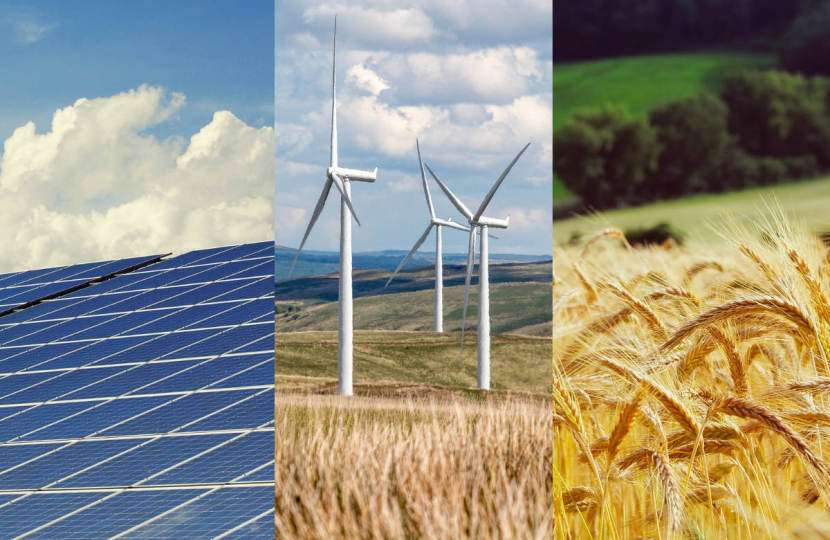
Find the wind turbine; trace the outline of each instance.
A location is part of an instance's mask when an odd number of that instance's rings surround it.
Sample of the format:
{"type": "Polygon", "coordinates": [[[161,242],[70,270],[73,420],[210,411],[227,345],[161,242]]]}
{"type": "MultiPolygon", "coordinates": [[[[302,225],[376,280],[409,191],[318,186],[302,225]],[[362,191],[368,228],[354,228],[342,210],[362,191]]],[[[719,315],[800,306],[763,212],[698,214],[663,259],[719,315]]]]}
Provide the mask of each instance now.
{"type": "Polygon", "coordinates": [[[461,351],[463,352],[465,326],[470,286],[475,254],[475,229],[480,228],[479,289],[478,320],[477,385],[479,389],[489,390],[490,384],[490,331],[489,308],[489,260],[488,231],[490,227],[506,229],[509,223],[509,216],[505,220],[486,217],[483,213],[506,176],[531,143],[528,143],[517,155],[497,180],[482,202],[477,211],[473,213],[460,201],[438,177],[426,163],[426,167],[435,180],[452,203],[467,219],[471,227],[470,232],[462,320],[461,351]]]}
{"type": "Polygon", "coordinates": [[[323,208],[332,185],[336,186],[341,196],[341,219],[339,269],[339,312],[338,335],[338,395],[351,396],[353,392],[353,311],[351,217],[360,225],[351,201],[351,181],[375,182],[377,167],[371,172],[338,167],[336,109],[336,16],[335,18],[332,80],[332,117],[330,165],[326,172],[327,179],[289,272],[290,276],[308,236],[323,208]]]}
{"type": "Polygon", "coordinates": [[[451,221],[436,218],[432,201],[425,174],[418,141],[416,138],[416,145],[425,196],[430,215],[430,223],[422,235],[398,266],[383,288],[387,288],[389,284],[410,258],[424,242],[434,226],[436,230],[435,280],[434,332],[443,332],[443,303],[442,299],[443,281],[442,248],[442,227],[445,226],[468,232],[472,229],[451,221]]]}

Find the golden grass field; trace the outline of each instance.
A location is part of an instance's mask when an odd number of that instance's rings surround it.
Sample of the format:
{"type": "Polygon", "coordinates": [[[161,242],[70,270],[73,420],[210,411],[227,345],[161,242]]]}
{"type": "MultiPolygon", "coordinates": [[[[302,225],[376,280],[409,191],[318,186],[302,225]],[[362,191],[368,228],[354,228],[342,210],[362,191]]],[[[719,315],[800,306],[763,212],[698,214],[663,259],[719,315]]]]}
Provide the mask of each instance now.
{"type": "Polygon", "coordinates": [[[747,539],[830,538],[830,453],[830,413],[827,393],[830,389],[830,260],[827,248],[802,227],[779,215],[750,229],[728,223],[727,241],[714,250],[676,247],[627,248],[616,230],[599,231],[583,246],[566,248],[554,257],[553,494],[554,538],[617,539],[653,538],[658,539],[714,538],[747,539]]]}
{"type": "MultiPolygon", "coordinates": [[[[550,264],[499,268],[499,272],[514,274],[525,281],[495,283],[492,291],[491,392],[476,391],[475,294],[470,308],[463,356],[459,348],[463,284],[445,287],[445,333],[431,333],[433,297],[431,270],[415,269],[404,273],[398,292],[355,299],[354,373],[355,397],[336,397],[337,354],[336,303],[295,299],[278,302],[276,349],[276,530],[278,539],[414,539],[550,539],[552,535],[551,477],[552,437],[550,385],[550,264]]],[[[368,278],[384,283],[390,272],[366,271],[368,278]]]]}
{"type": "Polygon", "coordinates": [[[551,477],[552,431],[549,396],[496,390],[484,395],[474,391],[450,390],[440,386],[377,382],[356,385],[354,398],[332,396],[337,381],[278,375],[276,406],[276,530],[278,538],[297,539],[523,539],[548,540],[552,534],[551,477]]]}

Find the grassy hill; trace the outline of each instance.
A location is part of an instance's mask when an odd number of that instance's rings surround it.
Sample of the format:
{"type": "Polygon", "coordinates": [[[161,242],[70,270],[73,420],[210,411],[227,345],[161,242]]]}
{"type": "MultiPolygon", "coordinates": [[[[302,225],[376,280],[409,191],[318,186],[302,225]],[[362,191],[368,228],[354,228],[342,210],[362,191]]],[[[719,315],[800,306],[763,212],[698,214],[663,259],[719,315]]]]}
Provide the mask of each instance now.
{"type": "MultiPolygon", "coordinates": [[[[476,383],[476,334],[472,332],[465,334],[465,347],[463,356],[459,353],[460,333],[357,331],[354,340],[354,373],[356,385],[364,384],[370,381],[391,381],[442,386],[452,388],[474,388],[476,383]]],[[[549,392],[551,368],[551,338],[491,334],[491,385],[493,389],[539,392],[549,392]]],[[[337,375],[337,332],[315,332],[276,333],[276,372],[280,380],[291,379],[289,386],[320,383],[323,377],[330,386],[337,375]]],[[[550,292],[545,296],[550,307],[550,292]]]]}
{"type": "Polygon", "coordinates": [[[784,212],[792,215],[795,220],[804,222],[808,229],[818,233],[830,232],[830,215],[827,211],[827,205],[830,200],[830,178],[817,180],[760,188],[722,194],[704,195],[607,212],[597,216],[571,218],[554,222],[552,231],[555,244],[561,244],[567,241],[574,232],[588,234],[607,227],[626,229],[652,226],[661,222],[667,222],[688,235],[689,242],[714,245],[723,242],[717,231],[724,225],[724,215],[737,222],[749,225],[759,217],[759,213],[769,215],[771,210],[779,205],[784,212]]]}
{"type": "MultiPolygon", "coordinates": [[[[339,252],[328,251],[304,250],[300,255],[291,277],[317,276],[338,272],[339,252]]],[[[398,266],[409,250],[384,250],[372,252],[358,252],[353,254],[352,265],[355,270],[378,269],[394,271],[398,266]]],[[[286,279],[295,256],[295,252],[275,251],[275,277],[277,281],[286,279]]],[[[492,254],[491,258],[492,264],[510,262],[536,262],[549,259],[550,256],[510,254],[492,254]]],[[[407,262],[404,268],[410,268],[432,264],[434,260],[434,252],[417,251],[407,262]]],[[[457,264],[465,264],[467,253],[443,253],[444,265],[457,264]]]]}
{"type": "MultiPolygon", "coordinates": [[[[640,56],[553,65],[553,130],[559,128],[576,109],[601,107],[608,104],[624,106],[633,114],[642,113],[662,102],[694,95],[703,90],[717,91],[725,75],[744,69],[769,67],[775,64],[774,56],[733,52],[700,52],[690,53],[640,56]]],[[[554,201],[567,195],[567,189],[554,177],[553,195],[554,201]]]]}
{"type": "MultiPolygon", "coordinates": [[[[433,266],[423,266],[401,271],[387,289],[382,288],[392,272],[381,270],[354,271],[353,282],[355,296],[354,323],[357,330],[429,330],[433,329],[434,279],[433,266]]],[[[531,335],[549,335],[551,314],[551,263],[493,265],[490,272],[491,290],[490,298],[491,328],[493,332],[510,332],[531,335]]],[[[337,274],[322,277],[293,279],[276,283],[276,332],[336,330],[337,326],[337,274]]],[[[464,266],[450,266],[445,268],[444,285],[444,330],[460,330],[464,287],[464,266]]],[[[477,313],[477,278],[474,274],[468,310],[468,329],[475,328],[477,313]]]]}

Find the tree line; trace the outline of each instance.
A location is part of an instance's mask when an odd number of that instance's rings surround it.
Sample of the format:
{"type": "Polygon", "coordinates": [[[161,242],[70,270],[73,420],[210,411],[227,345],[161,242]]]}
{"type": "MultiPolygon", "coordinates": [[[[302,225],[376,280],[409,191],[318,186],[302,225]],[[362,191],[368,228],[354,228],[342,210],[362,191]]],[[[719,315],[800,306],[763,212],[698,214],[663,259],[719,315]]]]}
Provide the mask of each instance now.
{"type": "Polygon", "coordinates": [[[707,93],[662,104],[643,116],[632,116],[623,109],[614,107],[575,112],[566,124],[553,134],[554,171],[567,187],[581,198],[586,206],[602,209],[638,204],[696,193],[727,191],[774,184],[789,180],[813,177],[830,171],[830,79],[776,71],[749,71],[727,76],[719,93],[707,93]]]}

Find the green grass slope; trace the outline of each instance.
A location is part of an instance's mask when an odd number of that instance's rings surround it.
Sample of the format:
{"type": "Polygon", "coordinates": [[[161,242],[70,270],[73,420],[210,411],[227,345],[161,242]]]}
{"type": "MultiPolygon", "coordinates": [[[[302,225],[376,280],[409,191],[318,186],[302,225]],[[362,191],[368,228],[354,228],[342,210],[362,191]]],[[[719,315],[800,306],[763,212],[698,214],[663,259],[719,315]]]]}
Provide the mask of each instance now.
{"type": "MultiPolygon", "coordinates": [[[[554,65],[552,82],[553,102],[553,130],[559,128],[576,109],[601,107],[605,105],[616,105],[625,107],[633,114],[643,113],[659,103],[694,95],[703,90],[718,91],[721,82],[726,75],[745,69],[771,67],[775,62],[774,57],[768,55],[722,52],[699,52],[674,54],[639,56],[554,65]]],[[[555,200],[567,195],[567,189],[554,177],[553,196],[555,200]]]]}
{"type": "MultiPolygon", "coordinates": [[[[491,285],[490,298],[491,331],[502,333],[508,332],[533,335],[550,335],[550,322],[552,313],[551,287],[549,283],[504,283],[491,285]]],[[[358,298],[354,302],[354,325],[356,330],[433,330],[434,289],[358,298]]],[[[297,302],[277,302],[276,329],[277,333],[288,332],[337,330],[338,306],[335,301],[316,304],[297,302]]],[[[444,288],[444,327],[446,331],[460,330],[461,324],[464,286],[459,285],[444,288]]],[[[477,291],[472,288],[467,313],[467,329],[475,329],[477,321],[477,291]]]]}
{"type": "MultiPolygon", "coordinates": [[[[465,389],[474,388],[476,384],[476,334],[472,332],[465,335],[465,346],[463,356],[459,352],[460,332],[449,332],[438,334],[431,332],[358,332],[354,334],[354,375],[356,384],[372,381],[395,381],[465,389]]],[[[549,392],[551,347],[550,339],[511,335],[491,334],[491,387],[496,390],[512,390],[534,392],[549,392]]],[[[316,378],[335,378],[337,374],[337,332],[298,332],[276,334],[276,378],[286,384],[286,378],[290,378],[290,383],[283,386],[313,385],[316,378]]],[[[550,292],[547,296],[550,305],[550,292]]]]}
{"type": "Polygon", "coordinates": [[[817,233],[830,232],[830,213],[827,208],[830,197],[830,178],[818,180],[754,189],[722,194],[705,195],[606,212],[597,216],[571,218],[554,222],[552,231],[555,244],[563,244],[575,232],[589,234],[606,227],[625,229],[651,226],[661,222],[667,222],[687,234],[689,242],[716,245],[724,241],[718,232],[723,230],[726,218],[749,227],[762,215],[768,215],[779,207],[787,214],[802,222],[811,230],[817,233]]]}

